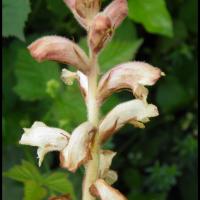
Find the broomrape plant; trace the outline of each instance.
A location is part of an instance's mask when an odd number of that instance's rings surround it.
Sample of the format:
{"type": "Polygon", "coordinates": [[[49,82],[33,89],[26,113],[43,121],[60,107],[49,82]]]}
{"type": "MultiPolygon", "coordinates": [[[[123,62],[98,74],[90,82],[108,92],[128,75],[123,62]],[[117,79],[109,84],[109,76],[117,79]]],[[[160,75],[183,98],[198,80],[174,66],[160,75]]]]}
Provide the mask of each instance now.
{"type": "Polygon", "coordinates": [[[66,38],[58,36],[46,36],[39,39],[32,43],[28,48],[32,56],[39,62],[47,60],[51,60],[70,65],[75,67],[77,71],[73,72],[66,69],[62,69],[61,78],[65,84],[70,85],[76,80],[78,83],[87,108],[87,120],[74,129],[71,134],[66,131],[59,128],[50,127],[42,122],[36,122],[29,128],[24,128],[24,132],[19,143],[38,147],[37,153],[40,167],[46,153],[53,151],[60,151],[60,166],[74,173],[82,164],[85,168],[85,173],[82,190],[83,200],[94,200],[98,198],[102,200],[125,200],[126,198],[117,190],[110,186],[117,180],[118,176],[116,172],[110,169],[111,164],[116,152],[101,149],[101,145],[105,142],[127,123],[131,124],[137,128],[144,128],[149,119],[159,114],[156,106],[147,102],[148,90],[145,86],[151,86],[155,84],[160,77],[165,74],[161,70],[146,63],[137,61],[124,63],[114,67],[99,78],[100,68],[98,64],[98,57],[101,51],[111,39],[116,29],[121,23],[127,15],[128,9],[127,0],[114,0],[101,12],[101,0],[64,0],[65,4],[69,7],[73,14],[82,27],[87,31],[87,38],[89,49],[89,56],[76,44],[72,41],[66,38]],[[105,117],[100,116],[100,108],[107,98],[115,92],[123,89],[127,89],[131,90],[135,99],[118,105],[111,110],[105,117]]]}

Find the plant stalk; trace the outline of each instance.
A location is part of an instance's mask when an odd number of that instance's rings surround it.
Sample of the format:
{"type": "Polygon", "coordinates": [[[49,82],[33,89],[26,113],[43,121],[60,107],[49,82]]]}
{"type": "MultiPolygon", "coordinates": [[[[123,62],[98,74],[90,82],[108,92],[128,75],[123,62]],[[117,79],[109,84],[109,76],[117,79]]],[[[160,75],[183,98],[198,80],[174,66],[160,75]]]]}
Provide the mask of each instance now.
{"type": "MultiPolygon", "coordinates": [[[[97,181],[99,170],[99,153],[100,149],[99,142],[99,137],[98,130],[95,136],[94,141],[94,142],[91,148],[91,150],[92,160],[88,161],[88,162],[85,167],[85,176],[83,182],[83,200],[95,200],[96,198],[91,195],[89,189],[92,184],[96,179],[97,181]]],[[[87,101],[88,121],[90,122],[96,127],[98,127],[99,119],[99,109],[97,101],[96,102],[97,89],[98,69],[96,61],[96,58],[92,58],[91,61],[92,70],[88,77],[88,97],[87,101]]]]}

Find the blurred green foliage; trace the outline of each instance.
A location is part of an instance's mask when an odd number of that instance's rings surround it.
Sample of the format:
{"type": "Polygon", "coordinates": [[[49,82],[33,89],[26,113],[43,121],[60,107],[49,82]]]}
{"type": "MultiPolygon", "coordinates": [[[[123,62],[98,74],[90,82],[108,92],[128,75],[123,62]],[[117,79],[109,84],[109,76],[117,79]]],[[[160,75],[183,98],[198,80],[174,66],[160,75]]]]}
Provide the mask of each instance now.
{"type": "MultiPolygon", "coordinates": [[[[111,148],[119,153],[113,161],[112,168],[118,171],[119,179],[115,186],[125,194],[131,200],[197,200],[197,139],[198,135],[197,122],[197,0],[129,0],[129,16],[116,32],[112,41],[100,55],[100,61],[102,73],[119,63],[135,59],[148,62],[161,68],[167,75],[150,89],[149,101],[159,106],[160,116],[151,121],[144,130],[139,130],[127,125],[113,138],[105,144],[105,148],[111,148]]],[[[87,51],[84,31],[76,22],[69,10],[64,4],[62,0],[3,0],[3,115],[2,119],[3,131],[3,169],[4,173],[3,182],[3,200],[39,200],[46,199],[50,196],[69,193],[73,199],[80,199],[81,194],[81,180],[84,172],[80,168],[76,174],[71,174],[67,171],[59,168],[58,153],[47,154],[42,168],[37,168],[36,148],[17,145],[23,131],[21,127],[29,127],[36,120],[43,121],[51,126],[58,126],[69,131],[73,130],[79,123],[86,120],[86,110],[83,100],[76,84],[67,88],[60,79],[60,73],[62,66],[54,62],[37,63],[28,53],[26,46],[39,37],[51,34],[63,35],[76,41],[87,51]]],[[[103,107],[102,112],[106,113],[113,107],[119,103],[133,98],[131,94],[126,92],[120,92],[109,98],[103,107]]],[[[105,0],[103,6],[107,5],[111,1],[105,0]]]]}

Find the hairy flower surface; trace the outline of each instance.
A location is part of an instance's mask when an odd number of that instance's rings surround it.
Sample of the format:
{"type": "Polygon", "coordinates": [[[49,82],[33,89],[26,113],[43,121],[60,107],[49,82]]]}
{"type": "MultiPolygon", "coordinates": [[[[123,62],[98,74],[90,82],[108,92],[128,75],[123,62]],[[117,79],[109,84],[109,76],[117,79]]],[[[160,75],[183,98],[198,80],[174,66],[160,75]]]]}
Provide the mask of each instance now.
{"type": "Polygon", "coordinates": [[[72,134],[70,138],[69,143],[62,151],[60,154],[61,166],[68,169],[70,171],[75,172],[78,167],[86,162],[91,159],[92,159],[90,149],[94,139],[95,133],[96,130],[92,124],[88,122],[84,122],[75,129],[72,134]]]}
{"type": "Polygon", "coordinates": [[[24,132],[19,142],[21,144],[35,146],[39,147],[37,152],[39,160],[39,166],[41,166],[41,164],[46,153],[53,151],[59,151],[63,150],[66,145],[68,144],[70,136],[70,134],[63,130],[58,128],[49,127],[45,124],[42,122],[34,122],[34,124],[30,127],[32,128],[24,128],[24,132]]]}
{"type": "Polygon", "coordinates": [[[110,137],[118,130],[127,123],[130,123],[136,127],[143,128],[145,122],[149,121],[149,118],[152,117],[158,116],[158,110],[156,106],[151,104],[147,104],[142,101],[143,100],[135,99],[118,105],[106,115],[106,116],[102,121],[99,126],[100,142],[104,142],[110,137]]]}
{"type": "Polygon", "coordinates": [[[77,45],[73,42],[66,38],[58,36],[46,36],[37,40],[31,44],[28,48],[31,54],[37,61],[42,62],[40,61],[51,60],[56,61],[62,63],[71,65],[75,67],[79,70],[86,74],[90,71],[89,60],[87,56],[83,50],[77,45]]]}
{"type": "Polygon", "coordinates": [[[151,65],[147,63],[143,62],[133,61],[135,62],[130,62],[118,65],[107,72],[101,79],[98,86],[98,98],[99,102],[102,102],[109,96],[114,92],[124,89],[128,89],[132,90],[133,94],[138,98],[146,100],[148,94],[148,90],[143,86],[149,86],[154,85],[159,78],[163,75],[163,72],[158,68],[151,65]]]}

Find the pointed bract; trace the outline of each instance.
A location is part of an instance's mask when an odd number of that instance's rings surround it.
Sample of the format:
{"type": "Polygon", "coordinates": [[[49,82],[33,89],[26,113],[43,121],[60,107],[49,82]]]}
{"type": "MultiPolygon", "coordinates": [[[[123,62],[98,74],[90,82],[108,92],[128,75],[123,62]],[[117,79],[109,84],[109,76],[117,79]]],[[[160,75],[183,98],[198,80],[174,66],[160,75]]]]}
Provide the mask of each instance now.
{"type": "Polygon", "coordinates": [[[98,179],[95,183],[94,182],[90,188],[90,191],[92,195],[101,199],[102,200],[127,200],[127,198],[122,195],[118,190],[112,187],[107,183],[103,180],[102,179],[98,179]]]}
{"type": "Polygon", "coordinates": [[[46,36],[37,40],[30,45],[29,44],[28,48],[31,54],[37,61],[42,62],[40,61],[51,60],[56,61],[62,63],[71,65],[75,67],[79,70],[86,74],[90,71],[89,62],[89,60],[87,56],[83,50],[77,45],[73,42],[66,38],[58,36],[46,36]]]}
{"type": "Polygon", "coordinates": [[[96,130],[89,122],[84,122],[75,129],[72,134],[70,138],[69,143],[66,147],[60,154],[61,167],[66,168],[70,171],[73,172],[75,172],[78,167],[86,162],[91,159],[92,159],[90,150],[91,146],[92,145],[96,130]]]}
{"type": "Polygon", "coordinates": [[[130,89],[136,97],[137,98],[141,99],[146,100],[148,94],[148,90],[143,86],[149,86],[154,85],[159,78],[163,75],[163,72],[158,68],[144,62],[143,62],[133,61],[135,62],[130,62],[118,65],[107,72],[101,79],[98,86],[98,101],[101,103],[109,96],[114,92],[115,92],[122,89],[130,89]]]}
{"type": "Polygon", "coordinates": [[[39,162],[39,166],[40,166],[46,153],[53,151],[61,151],[68,143],[70,136],[70,134],[63,130],[58,128],[49,127],[44,124],[45,123],[39,122],[34,122],[34,123],[31,128],[27,129],[27,128],[23,130],[25,131],[23,134],[19,142],[21,144],[26,145],[35,146],[39,147],[37,152],[38,154],[39,162]]]}
{"type": "Polygon", "coordinates": [[[102,142],[104,142],[110,137],[119,129],[127,123],[131,123],[137,127],[138,127],[142,128],[141,124],[145,123],[150,117],[154,117],[159,115],[158,110],[156,106],[151,104],[147,104],[142,101],[143,100],[135,99],[118,105],[107,114],[100,124],[99,128],[100,140],[102,142]],[[133,124],[133,120],[135,121],[133,124]],[[139,122],[140,126],[138,124],[139,122]]]}

